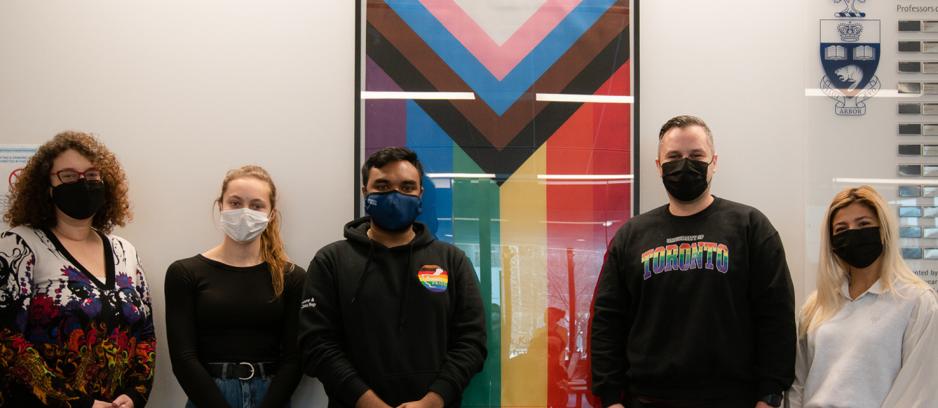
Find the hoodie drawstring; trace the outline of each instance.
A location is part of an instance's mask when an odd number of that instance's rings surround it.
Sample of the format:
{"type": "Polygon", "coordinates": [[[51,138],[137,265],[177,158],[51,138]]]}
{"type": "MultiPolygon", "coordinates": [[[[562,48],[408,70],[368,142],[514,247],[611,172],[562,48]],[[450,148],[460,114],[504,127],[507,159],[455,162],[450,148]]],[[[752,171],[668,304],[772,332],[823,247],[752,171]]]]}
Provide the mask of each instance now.
{"type": "Polygon", "coordinates": [[[369,249],[364,268],[356,286],[354,294],[351,300],[351,303],[355,303],[364,285],[368,272],[369,267],[374,253],[374,243],[369,241],[369,249]]]}
{"type": "Polygon", "coordinates": [[[412,242],[408,247],[409,249],[406,269],[403,275],[404,282],[403,289],[403,293],[400,304],[399,313],[399,330],[403,330],[406,324],[406,314],[405,309],[410,285],[412,284],[411,280],[413,252],[414,246],[412,242]]]}

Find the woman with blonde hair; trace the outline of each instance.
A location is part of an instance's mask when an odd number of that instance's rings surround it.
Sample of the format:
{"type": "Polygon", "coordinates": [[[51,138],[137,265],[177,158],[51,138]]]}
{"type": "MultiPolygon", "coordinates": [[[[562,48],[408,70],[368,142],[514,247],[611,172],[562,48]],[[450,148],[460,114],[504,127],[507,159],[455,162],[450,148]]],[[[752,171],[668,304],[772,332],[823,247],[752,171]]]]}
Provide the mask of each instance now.
{"type": "Polygon", "coordinates": [[[38,148],[12,187],[9,207],[2,218],[12,228],[0,235],[0,407],[50,407],[140,408],[146,404],[153,382],[156,346],[149,290],[136,250],[128,241],[111,233],[115,227],[124,225],[131,217],[125,173],[113,153],[90,134],[67,130],[38,148]]]}
{"type": "Polygon", "coordinates": [[[267,171],[260,167],[249,165],[228,172],[216,202],[220,224],[225,233],[222,243],[198,255],[174,262],[168,269],[165,280],[167,335],[173,372],[189,399],[187,407],[211,408],[220,407],[287,407],[301,375],[296,337],[298,311],[305,271],[289,262],[279,232],[281,215],[276,204],[276,187],[267,171]]]}
{"type": "Polygon", "coordinates": [[[898,242],[897,224],[892,211],[878,193],[869,186],[844,189],[833,198],[821,229],[820,255],[816,291],[809,298],[801,311],[795,383],[789,393],[791,407],[934,407],[938,400],[938,387],[934,384],[938,374],[938,300],[935,290],[912,272],[902,259],[898,242]]]}

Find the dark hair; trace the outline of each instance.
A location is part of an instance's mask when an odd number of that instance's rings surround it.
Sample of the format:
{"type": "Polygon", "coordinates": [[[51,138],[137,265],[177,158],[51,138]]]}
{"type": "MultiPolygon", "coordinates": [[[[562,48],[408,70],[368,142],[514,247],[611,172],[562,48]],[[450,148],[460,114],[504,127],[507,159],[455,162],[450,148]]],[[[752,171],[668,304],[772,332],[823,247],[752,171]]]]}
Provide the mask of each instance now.
{"type": "Polygon", "coordinates": [[[90,161],[96,169],[101,171],[105,187],[105,204],[93,217],[92,226],[105,233],[110,233],[115,226],[123,226],[131,217],[126,176],[116,157],[106,147],[90,134],[76,131],[67,131],[58,134],[51,140],[40,146],[17,179],[10,194],[10,205],[2,219],[11,227],[25,225],[34,228],[53,228],[57,222],[54,205],[48,192],[51,187],[51,170],[55,159],[67,150],[74,150],[90,161]]]}
{"type": "Polygon", "coordinates": [[[424,172],[422,166],[415,152],[405,147],[392,146],[381,149],[371,154],[364,163],[361,169],[362,185],[367,186],[371,168],[380,168],[393,162],[404,161],[410,162],[418,171],[421,185],[424,172]]]}
{"type": "Polygon", "coordinates": [[[659,142],[668,131],[674,128],[684,128],[695,125],[703,128],[707,136],[708,141],[712,150],[713,146],[713,137],[710,129],[703,119],[690,115],[680,115],[672,118],[663,124],[659,132],[659,142]]]}

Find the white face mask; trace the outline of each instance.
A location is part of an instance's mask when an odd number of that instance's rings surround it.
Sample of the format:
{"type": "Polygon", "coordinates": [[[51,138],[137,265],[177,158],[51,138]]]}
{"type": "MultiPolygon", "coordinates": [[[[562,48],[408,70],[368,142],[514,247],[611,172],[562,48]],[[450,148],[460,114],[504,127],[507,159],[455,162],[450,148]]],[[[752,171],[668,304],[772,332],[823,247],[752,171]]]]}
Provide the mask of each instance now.
{"type": "Polygon", "coordinates": [[[269,222],[269,218],[266,213],[245,208],[240,209],[224,210],[220,212],[220,223],[225,233],[233,240],[239,242],[250,242],[257,238],[266,228],[269,222]]]}

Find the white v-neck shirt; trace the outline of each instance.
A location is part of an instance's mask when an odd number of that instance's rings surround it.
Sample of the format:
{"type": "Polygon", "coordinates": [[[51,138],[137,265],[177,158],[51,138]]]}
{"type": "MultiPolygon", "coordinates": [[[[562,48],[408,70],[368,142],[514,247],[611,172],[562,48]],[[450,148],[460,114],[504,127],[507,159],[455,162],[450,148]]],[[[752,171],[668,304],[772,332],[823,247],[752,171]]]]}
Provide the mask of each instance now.
{"type": "Polygon", "coordinates": [[[885,291],[878,280],[874,285],[855,299],[850,298],[847,283],[842,286],[841,295],[847,298],[843,308],[831,318],[799,340],[796,364],[796,378],[789,395],[790,407],[819,408],[938,407],[938,297],[933,289],[920,288],[907,283],[896,281],[891,292],[885,291]]]}

